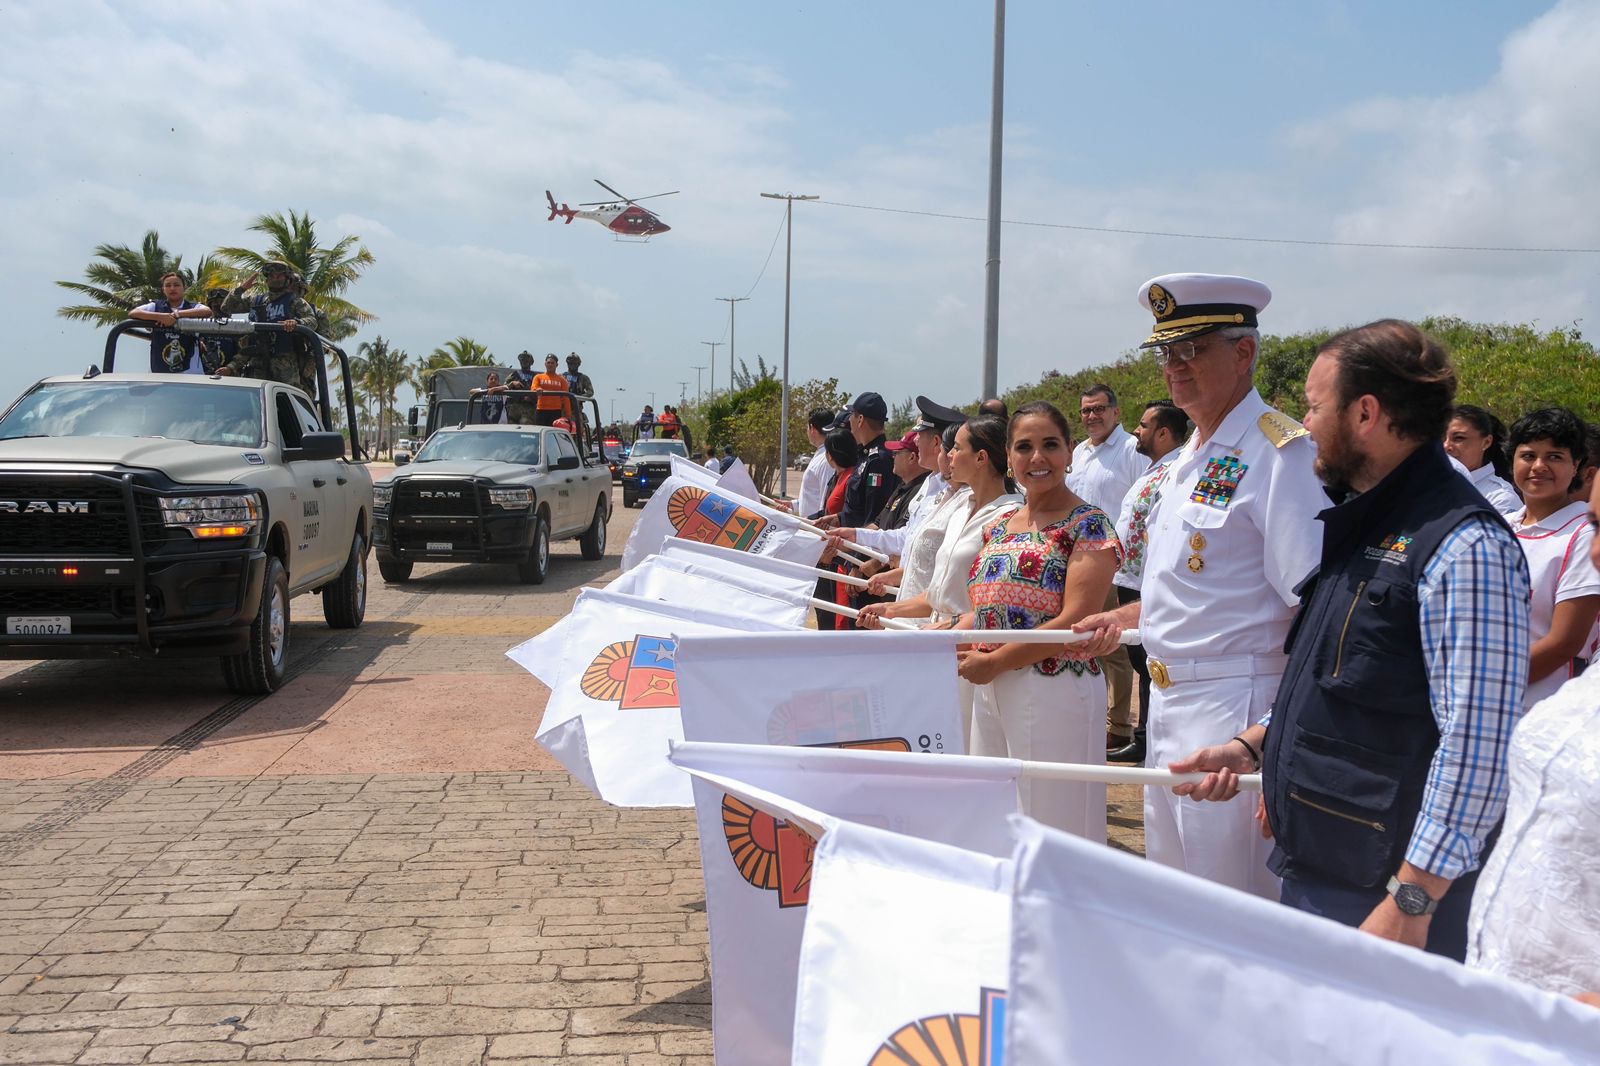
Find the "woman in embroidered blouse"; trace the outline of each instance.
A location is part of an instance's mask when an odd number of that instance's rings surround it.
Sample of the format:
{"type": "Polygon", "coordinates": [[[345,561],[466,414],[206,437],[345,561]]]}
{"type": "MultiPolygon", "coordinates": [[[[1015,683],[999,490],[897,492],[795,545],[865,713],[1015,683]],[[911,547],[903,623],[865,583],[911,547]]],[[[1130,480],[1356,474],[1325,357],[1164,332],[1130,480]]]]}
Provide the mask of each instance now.
{"type": "MultiPolygon", "coordinates": [[[[1123,553],[1110,517],[1066,488],[1065,475],[1073,444],[1067,421],[1053,405],[1038,400],[1021,406],[1010,420],[1009,465],[1027,497],[1025,505],[989,526],[982,549],[970,571],[969,590],[973,629],[1067,629],[1079,619],[1098,610],[1105,601],[1123,553]]],[[[975,686],[970,749],[972,754],[1075,763],[1104,763],[1101,737],[1107,689],[1098,661],[1062,658],[1060,647],[1034,644],[980,644],[959,654],[959,673],[975,686]]],[[[1024,812],[1044,823],[1092,840],[1105,841],[1105,786],[1025,779],[1019,785],[1024,812]]]]}

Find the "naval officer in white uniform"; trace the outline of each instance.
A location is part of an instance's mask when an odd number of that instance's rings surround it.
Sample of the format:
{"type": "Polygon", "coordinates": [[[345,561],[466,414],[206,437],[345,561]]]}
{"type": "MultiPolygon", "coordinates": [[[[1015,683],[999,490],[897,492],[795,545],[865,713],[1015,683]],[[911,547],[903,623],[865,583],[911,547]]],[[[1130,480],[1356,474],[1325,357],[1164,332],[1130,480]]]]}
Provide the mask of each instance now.
{"type": "MultiPolygon", "coordinates": [[[[1266,713],[1285,665],[1284,645],[1298,599],[1295,589],[1320,560],[1321,528],[1315,517],[1327,504],[1313,467],[1315,449],[1304,427],[1266,404],[1252,385],[1259,344],[1257,316],[1271,298],[1267,286],[1247,278],[1204,274],[1173,274],[1152,279],[1140,289],[1139,300],[1155,317],[1155,330],[1141,347],[1153,349],[1174,401],[1194,423],[1197,431],[1171,459],[1164,485],[1147,518],[1148,543],[1141,601],[1084,619],[1076,629],[1103,631],[1082,653],[1101,651],[1121,628],[1139,627],[1154,687],[1148,732],[1149,766],[1160,767],[1222,737],[1242,731],[1266,713]]],[[[1276,900],[1277,880],[1264,866],[1271,842],[1264,840],[1253,818],[1255,804],[1197,804],[1158,787],[1146,789],[1145,824],[1147,858],[1276,900]]]]}

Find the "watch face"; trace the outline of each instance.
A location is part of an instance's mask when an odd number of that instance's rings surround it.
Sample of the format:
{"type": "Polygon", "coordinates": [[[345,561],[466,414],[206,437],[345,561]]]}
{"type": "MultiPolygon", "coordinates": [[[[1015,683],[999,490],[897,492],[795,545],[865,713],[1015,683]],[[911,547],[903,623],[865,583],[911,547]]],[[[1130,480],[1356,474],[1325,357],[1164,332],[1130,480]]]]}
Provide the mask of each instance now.
{"type": "Polygon", "coordinates": [[[1401,882],[1394,891],[1394,896],[1397,906],[1408,915],[1419,916],[1429,913],[1432,908],[1433,900],[1421,886],[1401,882]]]}

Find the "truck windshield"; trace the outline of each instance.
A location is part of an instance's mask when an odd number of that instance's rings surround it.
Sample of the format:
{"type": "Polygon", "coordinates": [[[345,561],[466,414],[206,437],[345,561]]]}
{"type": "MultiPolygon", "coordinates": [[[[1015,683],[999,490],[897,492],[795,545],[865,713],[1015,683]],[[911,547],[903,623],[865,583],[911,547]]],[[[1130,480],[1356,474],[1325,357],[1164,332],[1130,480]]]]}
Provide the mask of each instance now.
{"type": "Polygon", "coordinates": [[[260,447],[264,438],[260,392],[254,389],[174,382],[100,382],[92,381],[46,384],[25,395],[0,423],[0,439],[43,436],[58,437],[114,436],[170,438],[204,444],[260,447]]]}
{"type": "Polygon", "coordinates": [[[540,463],[540,433],[534,432],[523,433],[502,431],[460,431],[435,434],[414,458],[416,463],[452,460],[496,461],[531,466],[540,463]]]}
{"type": "Polygon", "coordinates": [[[635,443],[631,455],[634,458],[649,456],[677,455],[687,457],[687,449],[683,442],[674,440],[645,440],[635,443]]]}

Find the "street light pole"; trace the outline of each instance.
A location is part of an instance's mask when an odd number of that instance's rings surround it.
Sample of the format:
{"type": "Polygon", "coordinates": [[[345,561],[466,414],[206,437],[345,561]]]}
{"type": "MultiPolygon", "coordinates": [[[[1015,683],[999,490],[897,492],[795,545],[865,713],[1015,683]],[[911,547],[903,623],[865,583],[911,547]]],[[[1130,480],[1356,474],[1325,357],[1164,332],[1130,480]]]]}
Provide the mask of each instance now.
{"type": "Polygon", "coordinates": [[[715,371],[715,349],[724,342],[716,342],[702,341],[701,343],[711,348],[710,366],[711,386],[711,396],[714,401],[715,395],[716,378],[715,371]]]}
{"type": "Polygon", "coordinates": [[[735,345],[735,318],[734,314],[736,302],[746,302],[747,297],[739,298],[714,298],[722,302],[728,302],[730,306],[729,355],[729,376],[730,380],[729,391],[733,391],[734,385],[735,345]]]}
{"type": "Polygon", "coordinates": [[[707,368],[704,366],[694,366],[690,368],[697,370],[697,405],[701,403],[703,399],[703,371],[707,368]]]}
{"type": "Polygon", "coordinates": [[[998,397],[998,312],[1000,269],[1001,181],[1003,137],[1004,37],[1005,0],[995,0],[995,15],[990,157],[986,260],[986,280],[982,385],[982,398],[998,397]]]}
{"type": "Polygon", "coordinates": [[[790,418],[789,369],[792,255],[792,205],[795,200],[817,200],[818,195],[773,194],[760,193],[763,198],[782,199],[786,200],[786,218],[785,223],[786,245],[784,340],[780,410],[780,483],[779,487],[780,495],[786,495],[789,462],[788,441],[788,426],[790,418]]]}
{"type": "Polygon", "coordinates": [[[680,381],[680,404],[684,403],[686,394],[687,381],[680,381]]]}

